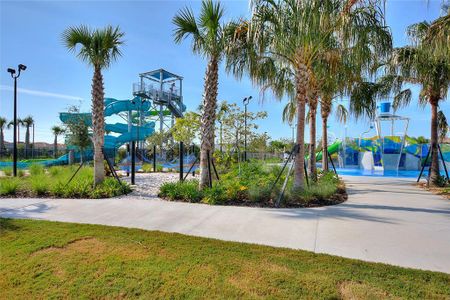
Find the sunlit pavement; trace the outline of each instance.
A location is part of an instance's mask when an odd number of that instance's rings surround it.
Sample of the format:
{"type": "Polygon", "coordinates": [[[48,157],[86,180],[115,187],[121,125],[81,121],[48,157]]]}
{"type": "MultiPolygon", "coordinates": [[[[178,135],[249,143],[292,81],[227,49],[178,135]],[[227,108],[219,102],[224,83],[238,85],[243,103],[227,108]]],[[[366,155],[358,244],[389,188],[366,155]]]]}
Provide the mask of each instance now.
{"type": "Polygon", "coordinates": [[[149,193],[148,197],[130,195],[118,198],[97,200],[79,199],[0,199],[0,217],[28,218],[69,222],[99,224],[157,230],[226,240],[300,249],[377,262],[382,262],[407,267],[438,271],[450,273],[450,201],[422,190],[414,186],[414,179],[402,179],[394,178],[345,176],[350,199],[343,204],[319,208],[297,209],[277,209],[219,206],[164,201],[149,193]]]}

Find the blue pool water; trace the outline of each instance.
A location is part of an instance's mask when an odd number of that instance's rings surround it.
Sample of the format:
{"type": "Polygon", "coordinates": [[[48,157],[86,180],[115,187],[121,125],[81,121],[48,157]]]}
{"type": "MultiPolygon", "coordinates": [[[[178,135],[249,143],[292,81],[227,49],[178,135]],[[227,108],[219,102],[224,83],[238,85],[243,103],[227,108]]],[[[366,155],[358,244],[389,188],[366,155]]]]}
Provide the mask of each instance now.
{"type": "MultiPolygon", "coordinates": [[[[402,170],[398,171],[389,170],[381,171],[370,170],[356,169],[351,169],[337,168],[336,170],[339,175],[360,176],[364,176],[387,177],[397,177],[412,178],[416,178],[420,175],[420,171],[406,171],[402,170]]],[[[425,171],[424,171],[422,175],[423,176],[427,176],[429,172],[425,171]]]]}

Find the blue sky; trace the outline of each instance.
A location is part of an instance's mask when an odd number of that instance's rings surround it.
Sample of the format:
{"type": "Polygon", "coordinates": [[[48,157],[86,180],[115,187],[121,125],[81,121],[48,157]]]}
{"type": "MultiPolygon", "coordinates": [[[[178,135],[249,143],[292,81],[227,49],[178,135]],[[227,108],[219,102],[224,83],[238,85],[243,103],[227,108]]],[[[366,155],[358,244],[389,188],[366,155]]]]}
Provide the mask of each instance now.
{"type": "MultiPolygon", "coordinates": [[[[93,27],[102,27],[109,24],[119,25],[126,34],[123,50],[123,57],[104,72],[106,96],[121,99],[131,98],[132,90],[132,83],[138,81],[138,73],[155,69],[163,68],[184,77],[183,91],[185,103],[190,110],[196,109],[201,100],[206,62],[201,58],[191,53],[189,40],[177,46],[173,41],[171,20],[175,13],[181,8],[189,4],[197,14],[200,5],[200,1],[2,1],[0,5],[0,115],[12,119],[12,80],[6,72],[7,67],[15,67],[21,62],[29,67],[19,78],[19,87],[23,89],[19,94],[19,117],[31,115],[36,119],[36,140],[52,142],[50,128],[59,122],[58,113],[65,110],[69,105],[81,103],[83,110],[88,111],[90,107],[90,94],[92,70],[64,48],[60,39],[62,31],[69,26],[83,24],[93,27]]],[[[266,132],[274,138],[291,137],[292,132],[288,125],[281,123],[281,114],[284,103],[266,97],[264,102],[259,101],[259,87],[254,87],[248,79],[238,81],[231,75],[227,75],[222,68],[219,77],[219,99],[242,104],[242,98],[253,94],[254,101],[248,106],[251,111],[266,110],[270,114],[267,119],[259,122],[261,132],[266,132]]],[[[395,46],[400,46],[408,43],[405,32],[407,25],[424,20],[432,20],[439,16],[441,1],[412,0],[408,1],[396,0],[388,0],[386,9],[387,13],[387,22],[392,30],[395,46]]],[[[418,108],[415,101],[410,107],[398,113],[412,118],[409,134],[429,136],[429,110],[418,108]]],[[[228,19],[248,15],[248,1],[223,1],[228,19]]],[[[358,136],[369,127],[368,120],[350,120],[347,125],[347,135],[358,136]]],[[[330,120],[330,133],[338,137],[343,137],[345,125],[335,122],[334,117],[330,120]]],[[[450,110],[450,101],[441,104],[441,109],[448,114],[450,110]]],[[[12,130],[7,130],[6,139],[11,140],[12,130]]],[[[414,99],[418,98],[418,89],[414,87],[414,99]]]]}

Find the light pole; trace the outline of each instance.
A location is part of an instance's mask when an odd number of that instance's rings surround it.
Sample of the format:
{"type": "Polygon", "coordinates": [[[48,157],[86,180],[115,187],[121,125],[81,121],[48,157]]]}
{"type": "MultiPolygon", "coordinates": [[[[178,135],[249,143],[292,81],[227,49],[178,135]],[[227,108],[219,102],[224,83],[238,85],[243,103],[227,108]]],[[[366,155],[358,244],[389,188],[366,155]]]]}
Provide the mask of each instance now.
{"type": "Polygon", "coordinates": [[[17,175],[17,79],[20,75],[22,71],[26,70],[26,66],[22,64],[18,64],[18,72],[15,76],[16,70],[8,67],[7,71],[11,76],[14,80],[14,112],[13,121],[14,125],[13,130],[13,176],[16,177],[17,175]]]}
{"type": "Polygon", "coordinates": [[[247,106],[252,98],[252,96],[250,96],[243,99],[244,109],[244,147],[244,161],[247,161],[247,106]]]}

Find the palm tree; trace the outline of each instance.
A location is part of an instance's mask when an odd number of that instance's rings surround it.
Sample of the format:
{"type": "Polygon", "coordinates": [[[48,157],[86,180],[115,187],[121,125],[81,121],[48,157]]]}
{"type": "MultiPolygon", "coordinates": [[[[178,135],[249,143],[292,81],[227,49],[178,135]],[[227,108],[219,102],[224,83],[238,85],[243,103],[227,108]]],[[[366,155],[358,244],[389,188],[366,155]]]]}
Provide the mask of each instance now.
{"type": "Polygon", "coordinates": [[[34,125],[34,120],[32,116],[27,116],[26,118],[22,119],[22,123],[25,128],[26,128],[25,139],[25,157],[28,158],[30,143],[30,127],[34,125]]]}
{"type": "Polygon", "coordinates": [[[223,101],[219,104],[218,109],[217,116],[217,120],[219,123],[220,124],[219,129],[219,139],[220,151],[222,154],[223,150],[223,120],[225,116],[229,111],[229,106],[227,102],[228,101],[223,101]]]}
{"type": "Polygon", "coordinates": [[[7,122],[6,118],[0,117],[0,153],[2,153],[5,149],[4,131],[4,130],[7,126],[7,122]]]}
{"type": "Polygon", "coordinates": [[[444,55],[430,43],[427,42],[427,36],[435,23],[422,22],[410,26],[407,33],[412,43],[412,45],[394,49],[394,53],[390,62],[390,72],[398,77],[400,81],[420,85],[421,89],[419,97],[419,104],[424,105],[430,104],[431,109],[431,163],[430,182],[433,184],[440,174],[439,169],[438,144],[438,110],[439,102],[446,99],[447,93],[450,83],[450,56],[444,55]]]}
{"type": "Polygon", "coordinates": [[[386,52],[391,46],[390,34],[382,25],[382,15],[378,7],[371,1],[361,1],[357,3],[347,3],[346,1],[330,0],[323,1],[319,0],[306,1],[288,0],[273,1],[269,0],[257,0],[252,3],[253,11],[252,19],[248,22],[241,22],[235,26],[235,38],[238,50],[233,49],[229,55],[230,67],[239,77],[246,70],[257,84],[261,85],[265,89],[269,87],[280,100],[285,95],[291,98],[295,98],[297,118],[297,142],[299,150],[294,169],[294,188],[303,188],[305,176],[303,169],[305,151],[304,142],[305,116],[305,107],[315,77],[314,62],[329,50],[335,48],[344,49],[361,58],[371,53],[371,47],[381,53],[386,52]]]}
{"type": "MultiPolygon", "coordinates": [[[[20,143],[20,126],[24,124],[23,123],[22,119],[18,118],[17,119],[17,125],[16,123],[17,129],[17,143],[20,143]]],[[[7,129],[13,128],[14,126],[14,122],[12,119],[7,125],[7,129]]]]}
{"type": "Polygon", "coordinates": [[[199,17],[196,19],[192,10],[187,7],[179,11],[172,21],[176,27],[174,31],[174,39],[176,43],[180,43],[190,35],[192,38],[192,51],[204,57],[208,60],[205,76],[201,120],[200,173],[200,189],[205,187],[209,184],[207,152],[211,155],[214,149],[216,112],[218,88],[218,71],[219,65],[224,56],[225,52],[226,41],[225,36],[226,28],[221,24],[224,12],[220,2],[213,3],[211,0],[203,0],[199,17]]]}
{"type": "Polygon", "coordinates": [[[58,143],[58,136],[64,133],[65,132],[64,128],[63,128],[59,126],[53,126],[51,129],[54,136],[54,143],[53,147],[54,157],[55,159],[57,157],[58,143]]]}
{"type": "Polygon", "coordinates": [[[110,25],[103,29],[97,29],[93,30],[83,25],[76,27],[70,27],[63,32],[62,38],[65,45],[71,52],[77,52],[77,57],[88,64],[93,67],[94,71],[92,82],[92,116],[93,134],[92,138],[94,147],[94,185],[101,183],[105,178],[103,160],[104,158],[102,150],[104,143],[104,90],[102,69],[108,68],[111,64],[121,56],[120,46],[123,44],[123,39],[124,33],[120,31],[119,27],[114,28],[110,25]],[[77,46],[81,47],[77,51],[77,46]]]}

